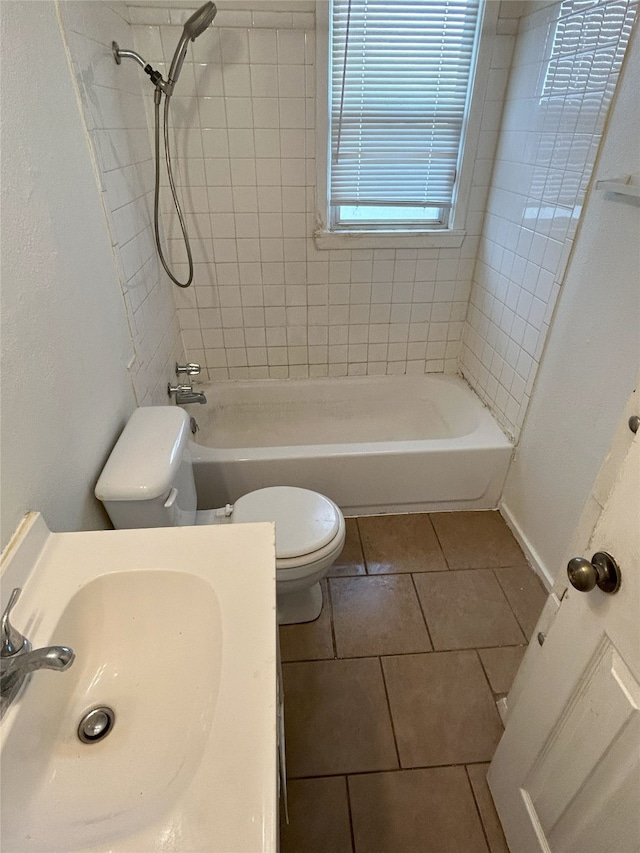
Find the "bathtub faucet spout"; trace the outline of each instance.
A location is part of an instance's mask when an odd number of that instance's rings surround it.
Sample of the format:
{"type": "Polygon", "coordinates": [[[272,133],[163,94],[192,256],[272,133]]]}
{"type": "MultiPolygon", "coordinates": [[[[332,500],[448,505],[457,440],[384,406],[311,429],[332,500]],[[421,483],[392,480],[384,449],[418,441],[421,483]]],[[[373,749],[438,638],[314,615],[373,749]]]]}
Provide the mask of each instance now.
{"type": "Polygon", "coordinates": [[[201,392],[194,391],[191,385],[182,385],[172,386],[169,382],[167,392],[169,396],[175,395],[176,404],[181,405],[193,403],[198,403],[203,404],[207,402],[205,394],[201,392]]]}

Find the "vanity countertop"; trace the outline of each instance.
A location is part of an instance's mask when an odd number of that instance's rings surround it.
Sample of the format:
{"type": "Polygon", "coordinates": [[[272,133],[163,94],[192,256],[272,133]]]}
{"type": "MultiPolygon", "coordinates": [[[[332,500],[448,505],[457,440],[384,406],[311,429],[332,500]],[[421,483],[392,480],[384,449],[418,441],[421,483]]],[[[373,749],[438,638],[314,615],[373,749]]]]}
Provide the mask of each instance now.
{"type": "Polygon", "coordinates": [[[77,658],[66,672],[37,671],[10,707],[0,725],[2,760],[2,848],[8,851],[205,851],[209,853],[276,853],[278,810],[276,730],[276,622],[274,526],[268,523],[51,534],[40,514],[30,513],[2,556],[2,605],[14,587],[24,588],[11,616],[13,625],[30,639],[34,649],[54,644],[72,646],[77,658]],[[101,743],[83,744],[76,735],[80,717],[95,704],[113,705],[116,717],[112,732],[101,743]]]}

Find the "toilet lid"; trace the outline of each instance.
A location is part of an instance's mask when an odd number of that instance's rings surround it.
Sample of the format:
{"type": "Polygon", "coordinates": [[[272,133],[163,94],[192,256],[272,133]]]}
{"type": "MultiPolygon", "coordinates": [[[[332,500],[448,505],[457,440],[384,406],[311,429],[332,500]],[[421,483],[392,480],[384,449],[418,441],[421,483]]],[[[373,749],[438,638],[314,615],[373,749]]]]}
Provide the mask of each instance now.
{"type": "Polygon", "coordinates": [[[233,517],[235,522],[241,523],[267,521],[275,522],[276,538],[276,557],[280,559],[293,558],[312,553],[330,543],[339,531],[339,517],[335,507],[329,499],[319,493],[295,487],[271,487],[254,491],[240,498],[234,505],[233,517]]]}

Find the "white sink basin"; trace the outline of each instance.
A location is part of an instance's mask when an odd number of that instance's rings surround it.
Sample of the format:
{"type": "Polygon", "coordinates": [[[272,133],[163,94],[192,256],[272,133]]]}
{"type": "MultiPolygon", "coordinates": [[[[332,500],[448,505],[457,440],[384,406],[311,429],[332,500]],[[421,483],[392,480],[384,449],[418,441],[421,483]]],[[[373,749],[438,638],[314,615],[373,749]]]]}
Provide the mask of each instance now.
{"type": "MultiPolygon", "coordinates": [[[[37,647],[54,644],[71,646],[77,658],[66,672],[37,671],[2,721],[2,849],[8,851],[142,850],[275,851],[277,806],[275,722],[275,587],[272,526],[268,525],[228,525],[218,527],[48,535],[11,620],[37,647]],[[102,741],[86,744],[77,737],[78,724],[85,713],[96,706],[109,706],[116,714],[112,729],[102,741]]],[[[8,569],[3,571],[3,594],[7,594],[8,569]]]]}

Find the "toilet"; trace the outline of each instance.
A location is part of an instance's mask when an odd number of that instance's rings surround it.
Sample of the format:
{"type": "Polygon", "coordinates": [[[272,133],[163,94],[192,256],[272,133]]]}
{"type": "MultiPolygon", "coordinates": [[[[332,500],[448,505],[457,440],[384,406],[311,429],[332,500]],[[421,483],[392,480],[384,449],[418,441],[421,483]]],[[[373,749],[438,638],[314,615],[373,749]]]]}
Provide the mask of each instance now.
{"type": "Polygon", "coordinates": [[[321,613],[323,600],[320,582],[341,552],[345,541],[345,520],[339,507],[327,497],[316,492],[296,487],[278,486],[263,488],[246,494],[233,504],[219,509],[198,511],[196,490],[189,441],[189,417],[183,409],[171,406],[139,407],[133,413],[110,455],[95,488],[95,495],[104,505],[115,528],[143,528],[208,524],[263,522],[275,522],[276,588],[279,625],[314,621],[321,613]]]}

